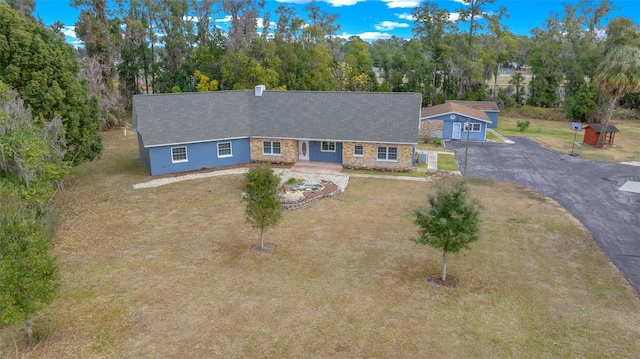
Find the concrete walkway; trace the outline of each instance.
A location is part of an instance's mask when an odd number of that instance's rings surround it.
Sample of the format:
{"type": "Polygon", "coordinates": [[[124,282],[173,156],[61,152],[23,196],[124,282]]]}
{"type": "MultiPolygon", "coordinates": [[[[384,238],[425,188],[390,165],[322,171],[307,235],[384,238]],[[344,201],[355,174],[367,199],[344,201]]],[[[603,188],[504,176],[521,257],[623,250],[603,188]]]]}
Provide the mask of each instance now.
{"type": "Polygon", "coordinates": [[[509,144],[513,144],[515,142],[507,138],[493,129],[488,128],[487,131],[489,132],[500,139],[505,143],[509,144]]]}
{"type": "MultiPolygon", "coordinates": [[[[499,143],[471,143],[469,147],[469,155],[467,171],[468,176],[511,182],[525,186],[554,199],[585,225],[616,267],[623,273],[640,294],[640,194],[621,189],[633,189],[633,182],[640,182],[640,168],[634,166],[596,161],[574,157],[547,149],[527,138],[513,137],[514,145],[507,145],[499,143]]],[[[456,149],[458,163],[464,163],[464,141],[453,141],[448,145],[456,149]]]]}

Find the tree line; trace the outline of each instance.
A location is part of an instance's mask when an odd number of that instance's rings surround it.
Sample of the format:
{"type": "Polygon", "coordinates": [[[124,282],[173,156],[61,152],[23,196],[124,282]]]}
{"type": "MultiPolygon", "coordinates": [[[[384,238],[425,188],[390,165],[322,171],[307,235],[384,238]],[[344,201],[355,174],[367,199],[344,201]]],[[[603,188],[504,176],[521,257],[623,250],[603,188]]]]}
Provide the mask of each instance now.
{"type": "MultiPolygon", "coordinates": [[[[581,0],[576,4],[565,4],[563,13],[551,13],[544,23],[532,30],[530,36],[515,35],[503,24],[509,13],[504,6],[495,11],[494,0],[465,0],[466,5],[458,9],[459,20],[451,21],[447,10],[438,7],[438,2],[426,2],[413,9],[413,39],[393,37],[368,43],[356,36],[345,39],[338,36],[340,27],[337,15],[324,12],[315,2],[308,3],[302,15],[283,4],[272,13],[266,10],[264,0],[119,0],[108,3],[104,0],[73,0],[73,5],[81,10],[75,31],[85,45],[83,65],[92,69],[87,77],[93,93],[102,96],[104,126],[116,125],[118,109],[112,105],[118,103],[121,109],[130,109],[133,94],[248,89],[259,83],[273,89],[367,91],[406,91],[422,93],[424,106],[438,104],[450,99],[493,100],[504,106],[528,104],[543,107],[566,107],[567,117],[581,121],[599,121],[603,115],[596,110],[609,99],[593,82],[597,66],[611,50],[623,46],[640,47],[639,26],[623,16],[603,24],[615,7],[611,0],[581,0]],[[229,30],[224,33],[213,18],[222,14],[230,15],[229,30]],[[497,84],[501,69],[510,69],[513,73],[507,86],[497,84]]],[[[623,105],[638,107],[638,94],[623,97],[623,105]]]]}

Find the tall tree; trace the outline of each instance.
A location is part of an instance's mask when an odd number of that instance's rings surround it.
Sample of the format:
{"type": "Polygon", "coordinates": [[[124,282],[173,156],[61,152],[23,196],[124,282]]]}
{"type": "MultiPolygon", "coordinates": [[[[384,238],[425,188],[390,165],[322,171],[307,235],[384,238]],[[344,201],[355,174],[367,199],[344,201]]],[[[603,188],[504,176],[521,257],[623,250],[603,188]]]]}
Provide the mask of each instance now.
{"type": "Polygon", "coordinates": [[[156,92],[169,92],[175,85],[184,90],[191,89],[195,86],[192,82],[193,64],[190,60],[193,46],[196,40],[194,29],[193,19],[190,13],[191,9],[189,0],[159,0],[157,4],[157,11],[154,15],[155,27],[162,34],[160,40],[164,45],[160,54],[160,72],[155,76],[153,85],[156,92]]]}
{"type": "Polygon", "coordinates": [[[231,15],[231,23],[228,35],[228,46],[231,51],[243,50],[247,51],[250,47],[253,39],[257,37],[257,22],[259,15],[259,11],[264,8],[267,0],[223,0],[224,11],[231,15]]]}
{"type": "Polygon", "coordinates": [[[477,200],[469,198],[468,189],[463,181],[459,180],[452,185],[440,185],[435,195],[428,196],[429,208],[425,210],[414,210],[414,222],[419,228],[419,238],[412,239],[415,243],[428,245],[442,251],[443,264],[441,281],[446,281],[447,253],[457,253],[463,249],[467,249],[471,243],[479,239],[480,206],[477,200]]]}
{"type": "Polygon", "coordinates": [[[518,106],[522,105],[522,98],[521,93],[523,89],[523,85],[525,78],[522,74],[522,71],[518,71],[512,75],[509,84],[513,85],[515,88],[515,99],[516,103],[518,106]]]}
{"type": "Polygon", "coordinates": [[[268,163],[264,163],[252,168],[247,172],[244,187],[245,194],[242,200],[246,202],[245,214],[247,222],[254,228],[260,230],[260,248],[264,250],[264,231],[269,228],[276,226],[280,221],[282,217],[282,206],[278,191],[280,184],[280,178],[273,171],[268,163]]]}
{"type": "Polygon", "coordinates": [[[605,57],[603,62],[598,65],[594,81],[599,88],[610,95],[607,111],[604,116],[603,127],[598,140],[597,147],[602,147],[607,127],[612,116],[616,104],[622,96],[628,93],[640,91],[640,48],[627,45],[610,51],[605,57]]]}
{"type": "Polygon", "coordinates": [[[36,123],[42,123],[46,120],[59,117],[64,125],[67,147],[66,159],[79,163],[95,158],[102,150],[102,142],[99,134],[100,126],[100,111],[98,101],[89,99],[86,84],[81,83],[78,78],[79,66],[73,47],[67,44],[62,33],[52,31],[31,19],[25,18],[4,3],[0,2],[0,37],[7,40],[2,42],[0,54],[0,79],[17,90],[26,106],[30,108],[36,123]]]}
{"type": "Polygon", "coordinates": [[[49,252],[53,230],[48,203],[52,195],[53,183],[58,181],[68,173],[68,164],[62,160],[65,151],[62,124],[58,118],[43,125],[36,124],[16,92],[0,81],[0,199],[0,281],[0,324],[24,322],[25,330],[29,345],[33,340],[32,315],[55,297],[59,285],[56,262],[49,252]]]}

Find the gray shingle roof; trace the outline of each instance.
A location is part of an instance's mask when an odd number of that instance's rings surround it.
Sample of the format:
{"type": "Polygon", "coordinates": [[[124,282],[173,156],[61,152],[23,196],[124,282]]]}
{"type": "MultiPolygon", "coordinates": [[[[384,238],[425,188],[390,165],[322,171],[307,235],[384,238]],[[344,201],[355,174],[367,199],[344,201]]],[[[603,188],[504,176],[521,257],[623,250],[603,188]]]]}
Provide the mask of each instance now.
{"type": "Polygon", "coordinates": [[[453,102],[446,102],[446,103],[430,107],[426,107],[421,110],[421,119],[429,119],[452,113],[470,117],[471,118],[485,122],[490,123],[491,121],[487,115],[483,111],[463,105],[453,102]]]}
{"type": "Polygon", "coordinates": [[[133,97],[134,112],[133,117],[133,127],[143,136],[145,147],[152,146],[181,143],[198,142],[214,139],[245,137],[249,134],[249,109],[248,102],[252,94],[246,91],[222,91],[213,96],[208,93],[194,93],[143,95],[137,95],[133,97]]]}
{"type": "Polygon", "coordinates": [[[307,91],[266,91],[260,96],[254,96],[254,90],[197,93],[142,95],[134,96],[134,128],[142,135],[145,147],[239,137],[267,137],[346,141],[361,141],[403,143],[416,143],[418,135],[421,95],[414,93],[315,92],[307,91]]]}

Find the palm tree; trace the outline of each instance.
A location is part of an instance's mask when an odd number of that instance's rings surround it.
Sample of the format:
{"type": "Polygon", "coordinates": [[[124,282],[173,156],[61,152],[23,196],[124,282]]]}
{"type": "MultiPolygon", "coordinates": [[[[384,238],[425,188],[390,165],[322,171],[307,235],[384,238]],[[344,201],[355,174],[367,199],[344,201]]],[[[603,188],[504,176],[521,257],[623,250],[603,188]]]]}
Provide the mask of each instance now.
{"type": "Polygon", "coordinates": [[[597,67],[594,81],[600,90],[610,94],[610,100],[608,108],[604,118],[603,129],[600,134],[596,147],[602,148],[607,127],[612,116],[615,105],[621,97],[628,93],[636,92],[640,90],[640,48],[626,45],[613,50],[607,54],[602,62],[597,67]]]}
{"type": "Polygon", "coordinates": [[[509,84],[511,84],[515,86],[516,94],[515,93],[515,98],[517,105],[521,105],[522,103],[521,95],[522,85],[524,82],[525,78],[520,71],[519,71],[512,75],[512,76],[509,82],[509,84]]]}

